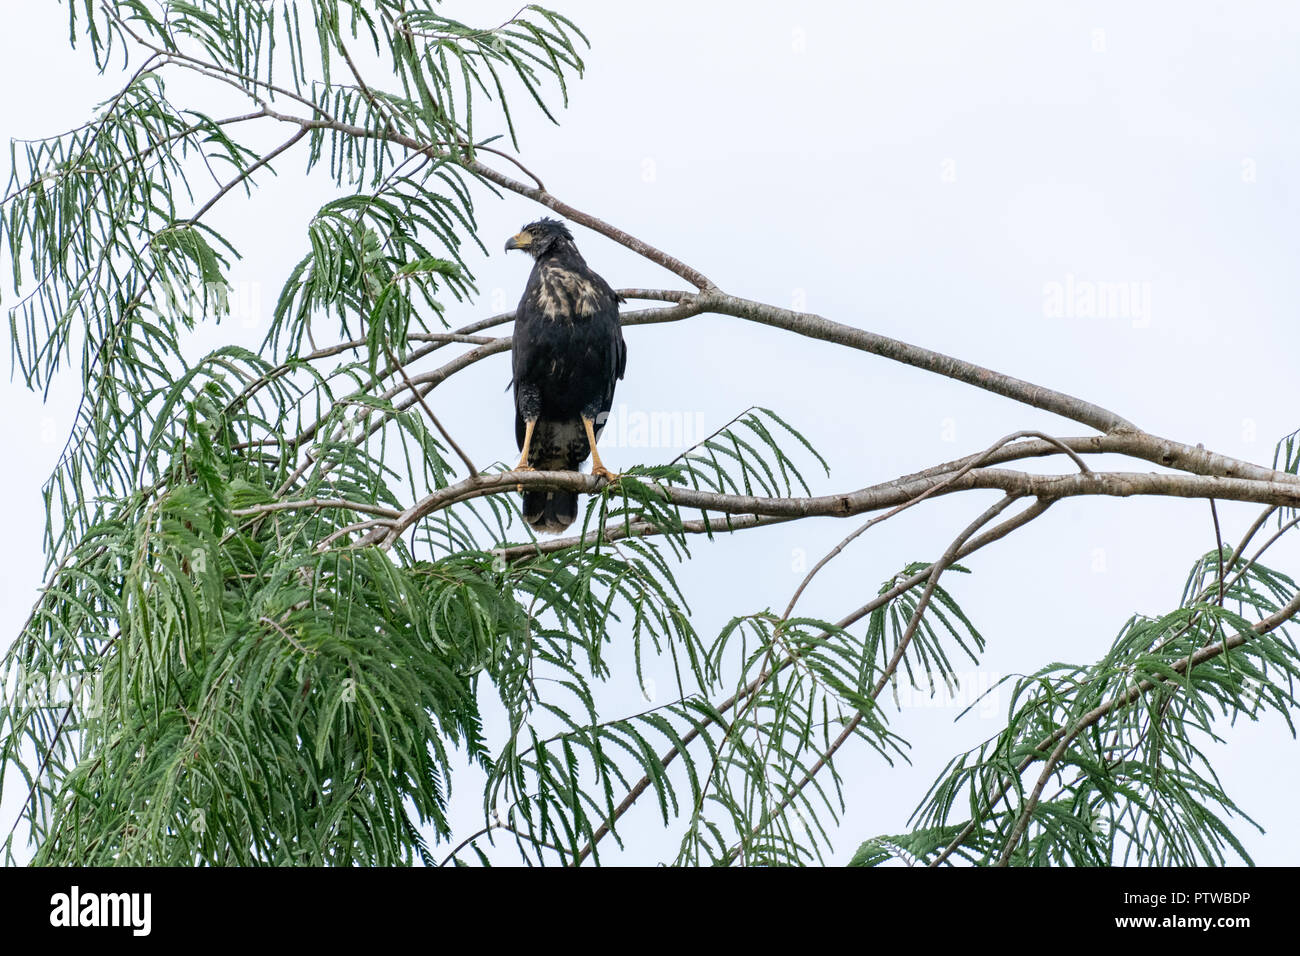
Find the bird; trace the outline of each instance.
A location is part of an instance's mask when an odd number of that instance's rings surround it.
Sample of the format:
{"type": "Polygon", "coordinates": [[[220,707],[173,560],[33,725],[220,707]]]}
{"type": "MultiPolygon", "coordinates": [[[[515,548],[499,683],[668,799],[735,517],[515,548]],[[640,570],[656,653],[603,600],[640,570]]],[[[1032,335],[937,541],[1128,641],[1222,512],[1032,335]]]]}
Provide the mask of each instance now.
{"type": "MultiPolygon", "coordinates": [[[[522,250],[535,260],[516,313],[512,346],[516,444],[521,453],[516,470],[578,471],[590,455],[593,475],[615,481],[619,476],[604,466],[596,445],[612,404],[616,382],[624,376],[627,354],[619,318],[619,304],[626,300],[584,262],[566,223],[544,217],[526,225],[505,243],[505,251],[522,250]]],[[[561,533],[577,519],[578,494],[569,490],[523,491],[522,512],[526,523],[537,532],[561,533]]]]}

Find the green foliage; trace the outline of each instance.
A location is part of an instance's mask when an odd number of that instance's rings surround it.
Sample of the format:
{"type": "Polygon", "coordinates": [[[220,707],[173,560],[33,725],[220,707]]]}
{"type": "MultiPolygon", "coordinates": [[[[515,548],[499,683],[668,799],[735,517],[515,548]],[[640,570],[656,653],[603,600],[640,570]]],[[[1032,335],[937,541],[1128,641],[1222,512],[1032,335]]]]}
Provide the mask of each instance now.
{"type": "MultiPolygon", "coordinates": [[[[419,407],[394,383],[396,355],[435,352],[446,292],[458,300],[475,294],[461,243],[476,236],[470,189],[483,103],[495,103],[512,139],[516,130],[505,100],[511,77],[548,116],[542,80],[582,72],[574,25],[535,6],[496,29],[478,30],[409,3],[263,4],[229,1],[158,6],[143,2],[71,5],[72,29],[106,69],[115,50],[150,53],[90,124],[62,136],[17,146],[3,234],[23,298],[11,313],[16,358],[30,385],[45,387],[79,339],[85,404],[47,493],[52,580],[7,662],[0,772],[22,772],[32,792],[25,816],[43,863],[382,863],[432,861],[422,833],[451,839],[446,810],[455,747],[485,772],[484,811],[501,805],[529,855],[579,855],[633,774],[649,773],[663,813],[690,813],[706,782],[691,757],[689,803],[659,768],[655,749],[716,718],[707,701],[721,680],[674,579],[673,563],[689,555],[681,517],[662,497],[663,481],[787,494],[804,479],[777,436],[808,444],[772,412],[751,410],[680,464],[647,468],[593,501],[584,526],[652,525],[664,536],[500,560],[516,527],[513,503],[464,503],[438,511],[390,550],[350,547],[352,526],[400,509],[412,493],[446,487],[455,471],[419,407]],[[285,281],[261,355],[230,346],[188,363],[180,344],[197,319],[225,314],[233,244],[201,221],[212,204],[256,186],[305,137],[307,170],[320,167],[343,193],[323,206],[306,228],[304,256],[285,281]],[[606,649],[614,632],[629,636],[639,677],[647,654],[678,662],[673,703],[612,720],[599,715],[594,685],[611,677],[606,649]],[[184,70],[246,94],[249,110],[224,116],[174,108],[163,79],[184,70]],[[309,119],[277,150],[257,150],[234,137],[285,112],[309,119]],[[360,36],[389,61],[396,91],[361,84],[351,41],[360,36]],[[494,693],[510,726],[504,743],[481,738],[481,708],[494,693]],[[394,143],[405,137],[431,148],[399,157],[394,143]],[[199,190],[212,169],[224,174],[206,200],[199,190]]],[[[800,675],[824,666],[811,650],[800,675]]]]}
{"type": "Polygon", "coordinates": [[[804,437],[770,409],[753,407],[744,411],[726,426],[680,456],[664,474],[679,483],[716,492],[774,497],[811,493],[795,461],[783,450],[782,439],[792,439],[817,461],[829,476],[829,466],[804,437]]]}
{"type": "Polygon", "coordinates": [[[474,291],[459,253],[458,228],[472,229],[468,199],[462,183],[451,170],[428,170],[420,180],[407,176],[395,178],[381,194],[340,198],[321,208],[307,230],[311,250],[290,273],[276,307],[268,342],[296,355],[311,336],[312,318],[322,312],[333,312],[339,321],[339,336],[345,340],[353,338],[348,317],[360,318],[365,325],[357,332],[366,342],[371,374],[382,357],[384,343],[405,341],[414,318],[420,331],[430,330],[418,307],[441,319],[443,308],[435,296],[439,277],[458,301],[474,291]],[[435,256],[421,236],[428,233],[456,258],[455,262],[435,256]],[[428,187],[434,183],[445,186],[466,211],[428,187]]]}
{"type": "Polygon", "coordinates": [[[1218,865],[1248,855],[1233,831],[1233,818],[1250,821],[1220,785],[1204,746],[1219,741],[1215,719],[1276,711],[1291,728],[1300,655],[1285,627],[1259,635],[1247,615],[1268,616],[1296,594],[1296,584],[1288,577],[1257,563],[1233,566],[1212,551],[1194,565],[1178,608],[1158,618],[1134,617],[1125,624],[1107,656],[1091,666],[1053,664],[1032,675],[1002,682],[1010,696],[1007,727],[996,737],[950,762],[914,815],[914,834],[866,841],[854,858],[855,865],[874,865],[893,859],[927,863],[954,849],[947,858],[983,864],[999,861],[1016,824],[1027,818],[1027,830],[1007,862],[1019,865],[1116,865],[1173,866],[1218,865]],[[1192,656],[1243,637],[1244,643],[1188,667],[1192,656]],[[1032,800],[1035,781],[1042,779],[1041,799],[1032,800]],[[963,822],[951,822],[963,807],[969,815],[963,822]],[[1043,778],[1043,761],[1051,759],[1050,772],[1043,778]]]}
{"type": "Polygon", "coordinates": [[[565,94],[566,72],[581,73],[580,34],[565,18],[534,6],[494,29],[472,29],[416,3],[95,2],[69,2],[72,41],[87,44],[101,70],[126,60],[126,83],[83,127],[46,139],[15,143],[0,235],[18,299],[9,307],[15,362],[30,386],[45,388],[69,361],[80,366],[84,399],[65,453],[46,490],[52,577],[24,632],[6,657],[0,774],[22,772],[31,791],[26,818],[42,863],[390,863],[429,859],[422,832],[446,838],[452,748],[504,780],[479,728],[481,688],[495,685],[520,730],[537,706],[531,654],[541,648],[565,669],[581,666],[601,677],[608,605],[620,599],[652,642],[689,635],[679,611],[651,606],[667,565],[598,554],[531,561],[526,572],[504,568],[487,546],[507,542],[513,508],[458,506],[421,527],[421,539],[391,550],[348,548],[348,526],[399,508],[412,490],[445,487],[454,470],[418,408],[396,405],[390,356],[407,354],[409,335],[442,325],[443,297],[474,294],[460,244],[476,237],[472,200],[475,107],[492,103],[510,131],[507,73],[545,111],[547,77],[565,94]],[[202,221],[213,204],[253,191],[302,139],[308,172],[318,165],[341,192],[306,227],[307,253],[285,283],[261,356],[231,346],[189,362],[181,343],[196,321],[227,315],[233,244],[202,221]],[[240,113],[179,109],[168,96],[168,78],[203,79],[214,103],[243,102],[240,113]],[[354,71],[357,36],[388,57],[398,91],[371,91],[354,71]],[[278,149],[254,148],[243,132],[270,124],[294,134],[278,149]],[[429,147],[396,159],[392,136],[408,137],[429,147]],[[310,343],[325,316],[337,322],[323,350],[310,343]]]}
{"type": "Polygon", "coordinates": [[[52,558],[94,521],[88,502],[98,495],[126,495],[137,477],[158,465],[140,457],[139,435],[160,426],[153,408],[170,383],[186,371],[180,340],[198,317],[227,314],[226,273],[236,247],[201,221],[208,208],[234,190],[248,192],[283,161],[279,149],[263,151],[235,137],[251,127],[277,123],[308,143],[307,169],[324,162],[330,180],[349,192],[326,204],[308,228],[311,250],[286,283],[267,338],[297,356],[314,313],[334,311],[347,335],[349,312],[369,347],[372,372],[381,340],[401,341],[410,323],[439,317],[437,282],[459,299],[474,289],[458,247],[475,230],[467,179],[482,180],[469,163],[481,145],[472,134],[476,101],[510,125],[506,96],[514,83],[548,114],[546,80],[566,99],[566,74],[582,75],[581,32],[560,15],[532,5],[495,29],[474,29],[439,15],[430,3],[365,0],[301,3],[206,0],[187,2],[69,0],[70,36],[89,48],[101,70],[125,56],[130,78],[87,124],[57,136],[11,144],[12,172],[0,224],[0,248],[11,262],[17,301],[9,311],[15,361],[30,385],[44,387],[78,349],[84,399],[61,463],[45,490],[52,521],[46,550],[52,558]],[[400,92],[380,94],[353,73],[358,38],[400,83],[400,92]],[[204,79],[214,111],[176,108],[167,94],[166,79],[204,79]],[[425,144],[428,151],[394,159],[393,136],[425,144]],[[220,113],[234,89],[239,112],[220,113]]]}

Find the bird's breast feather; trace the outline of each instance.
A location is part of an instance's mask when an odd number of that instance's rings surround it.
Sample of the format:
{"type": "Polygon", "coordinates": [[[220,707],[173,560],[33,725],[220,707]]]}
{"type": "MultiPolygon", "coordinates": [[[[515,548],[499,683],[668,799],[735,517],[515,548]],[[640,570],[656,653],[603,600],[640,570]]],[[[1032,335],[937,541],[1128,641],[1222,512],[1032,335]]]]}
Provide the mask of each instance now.
{"type": "Polygon", "coordinates": [[[604,296],[598,284],[578,271],[556,265],[546,265],[541,268],[537,279],[535,301],[542,314],[551,319],[568,318],[586,318],[594,315],[600,310],[604,296]]]}

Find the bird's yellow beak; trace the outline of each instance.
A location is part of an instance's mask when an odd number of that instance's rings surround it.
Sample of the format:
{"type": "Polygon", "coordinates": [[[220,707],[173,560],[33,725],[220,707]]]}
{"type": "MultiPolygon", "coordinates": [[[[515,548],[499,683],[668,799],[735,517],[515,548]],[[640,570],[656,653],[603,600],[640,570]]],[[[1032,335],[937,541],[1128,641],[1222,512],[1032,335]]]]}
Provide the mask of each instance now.
{"type": "Polygon", "coordinates": [[[532,237],[530,233],[526,231],[522,231],[508,239],[505,245],[505,250],[526,249],[532,242],[532,237]]]}

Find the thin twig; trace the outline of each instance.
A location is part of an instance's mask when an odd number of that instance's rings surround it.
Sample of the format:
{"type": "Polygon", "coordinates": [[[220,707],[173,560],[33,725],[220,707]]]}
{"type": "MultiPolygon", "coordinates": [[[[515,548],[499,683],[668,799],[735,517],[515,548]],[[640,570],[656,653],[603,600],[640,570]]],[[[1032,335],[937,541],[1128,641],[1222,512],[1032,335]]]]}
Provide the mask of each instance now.
{"type": "Polygon", "coordinates": [[[1224,587],[1224,577],[1225,573],[1224,560],[1224,549],[1220,524],[1214,499],[1210,497],[1209,502],[1210,510],[1212,515],[1216,541],[1216,546],[1218,589],[1218,605],[1223,606],[1225,596],[1224,587]]]}
{"type": "Polygon", "coordinates": [[[868,529],[919,503],[984,462],[999,449],[1018,439],[1026,437],[1037,437],[1056,446],[1078,464],[1083,474],[1092,472],[1079,455],[1060,440],[1036,431],[1020,431],[1003,437],[991,445],[982,453],[966,459],[964,464],[941,481],[916,496],[885,513],[870,520],[847,536],[809,571],[792,596],[783,614],[783,619],[789,619],[798,600],[818,572],[868,529]]]}
{"type": "MultiPolygon", "coordinates": [[[[981,535],[974,538],[961,548],[954,560],[961,560],[978,550],[998,540],[1044,513],[1053,502],[1041,500],[981,535]]],[[[836,629],[845,629],[912,588],[927,580],[933,569],[931,565],[895,583],[895,585],[836,623],[836,629]]],[[[626,797],[594,833],[591,841],[580,853],[573,865],[579,865],[591,855],[594,845],[610,832],[613,826],[651,785],[652,779],[648,773],[631,787],[626,797]]],[[[733,694],[713,709],[720,714],[729,713],[739,702],[750,699],[767,680],[795,663],[796,656],[786,658],[770,671],[764,670],[741,690],[733,694]]],[[[704,718],[681,738],[681,744],[670,747],[658,760],[659,769],[665,770],[679,754],[695,740],[710,721],[704,718]]]]}
{"type": "Polygon", "coordinates": [[[471,476],[478,474],[479,470],[466,453],[445,428],[411,381],[403,365],[396,357],[390,348],[386,348],[390,361],[417,400],[419,404],[443,437],[465,464],[471,476]]]}

